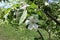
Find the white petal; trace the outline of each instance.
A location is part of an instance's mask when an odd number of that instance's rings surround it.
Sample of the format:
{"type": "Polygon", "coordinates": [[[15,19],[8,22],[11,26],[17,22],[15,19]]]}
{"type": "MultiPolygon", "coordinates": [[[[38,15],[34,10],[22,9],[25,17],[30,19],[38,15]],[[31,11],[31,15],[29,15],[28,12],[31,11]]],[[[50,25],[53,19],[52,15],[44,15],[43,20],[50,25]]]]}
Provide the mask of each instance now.
{"type": "Polygon", "coordinates": [[[38,18],[35,18],[35,16],[31,16],[27,18],[31,20],[30,21],[34,23],[38,23],[39,22],[38,18]]]}
{"type": "Polygon", "coordinates": [[[26,20],[25,23],[26,25],[30,24],[30,20],[26,20]]]}
{"type": "Polygon", "coordinates": [[[38,25],[37,24],[33,24],[33,28],[36,29],[38,29],[38,25]]]}
{"type": "Polygon", "coordinates": [[[45,6],[48,6],[50,4],[47,2],[45,2],[45,6]]]}
{"type": "Polygon", "coordinates": [[[38,23],[40,21],[36,18],[34,21],[34,23],[38,23]]]}
{"type": "Polygon", "coordinates": [[[19,9],[26,9],[26,6],[23,6],[19,9]]]}
{"type": "Polygon", "coordinates": [[[60,21],[60,19],[56,19],[59,21],[60,21]]]}
{"type": "Polygon", "coordinates": [[[30,6],[28,4],[24,4],[24,5],[19,8],[22,9],[26,9],[26,7],[30,6]]]}
{"type": "Polygon", "coordinates": [[[15,20],[16,20],[16,18],[12,19],[15,20]]]}
{"type": "Polygon", "coordinates": [[[21,4],[25,2],[20,2],[20,4],[21,4]]]}
{"type": "Polygon", "coordinates": [[[35,17],[31,16],[27,18],[30,19],[30,20],[34,18],[35,17]]]}
{"type": "Polygon", "coordinates": [[[26,8],[27,7],[31,5],[26,4],[26,8]]]}
{"type": "Polygon", "coordinates": [[[33,29],[33,25],[31,23],[28,27],[29,30],[32,30],[33,29]]]}
{"type": "Polygon", "coordinates": [[[9,14],[8,12],[6,15],[5,14],[3,18],[7,19],[7,17],[9,14]]]}
{"type": "Polygon", "coordinates": [[[60,11],[60,9],[57,10],[60,11]]]}

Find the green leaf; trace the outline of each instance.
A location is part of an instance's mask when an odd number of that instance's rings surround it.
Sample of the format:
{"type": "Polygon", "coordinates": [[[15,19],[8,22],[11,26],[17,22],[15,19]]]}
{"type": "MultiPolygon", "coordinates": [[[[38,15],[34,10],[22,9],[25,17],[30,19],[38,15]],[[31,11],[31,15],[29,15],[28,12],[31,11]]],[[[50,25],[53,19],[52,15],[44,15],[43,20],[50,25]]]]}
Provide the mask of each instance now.
{"type": "Polygon", "coordinates": [[[47,31],[43,29],[39,29],[39,30],[42,35],[44,39],[44,40],[48,40],[49,36],[48,32],[47,31]]]}
{"type": "Polygon", "coordinates": [[[11,10],[11,8],[7,8],[9,9],[5,9],[5,14],[9,13],[11,10]]]}
{"type": "Polygon", "coordinates": [[[20,7],[20,4],[14,4],[12,7],[16,9],[18,8],[16,7],[20,7]]]}
{"type": "Polygon", "coordinates": [[[27,16],[27,10],[24,10],[22,15],[19,21],[19,26],[22,22],[23,24],[24,19],[25,20],[27,16]]]}
{"type": "Polygon", "coordinates": [[[39,7],[33,3],[28,7],[34,9],[39,7]]]}
{"type": "Polygon", "coordinates": [[[41,16],[42,16],[42,12],[41,11],[37,11],[37,14],[41,16]]]}

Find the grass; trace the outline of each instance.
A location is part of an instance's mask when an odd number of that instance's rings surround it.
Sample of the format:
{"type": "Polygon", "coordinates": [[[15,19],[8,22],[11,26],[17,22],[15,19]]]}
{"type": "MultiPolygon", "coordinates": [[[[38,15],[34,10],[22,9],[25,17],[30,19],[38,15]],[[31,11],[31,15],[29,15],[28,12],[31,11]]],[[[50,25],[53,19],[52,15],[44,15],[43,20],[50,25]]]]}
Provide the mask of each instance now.
{"type": "Polygon", "coordinates": [[[10,24],[6,23],[2,23],[1,25],[0,23],[0,40],[34,40],[35,37],[38,37],[38,33],[34,30],[31,31],[27,29],[22,25],[23,26],[16,26],[20,28],[18,30],[17,32],[15,26],[13,26],[10,24]]]}

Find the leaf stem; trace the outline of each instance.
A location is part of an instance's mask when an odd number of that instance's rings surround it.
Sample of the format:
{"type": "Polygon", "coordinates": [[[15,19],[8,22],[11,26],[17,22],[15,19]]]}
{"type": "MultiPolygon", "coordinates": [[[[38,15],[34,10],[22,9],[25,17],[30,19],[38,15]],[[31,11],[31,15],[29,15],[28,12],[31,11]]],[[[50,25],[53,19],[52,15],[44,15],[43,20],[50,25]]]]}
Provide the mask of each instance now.
{"type": "Polygon", "coordinates": [[[43,39],[41,40],[45,40],[44,39],[42,35],[39,31],[38,29],[37,31],[41,37],[43,39]]]}

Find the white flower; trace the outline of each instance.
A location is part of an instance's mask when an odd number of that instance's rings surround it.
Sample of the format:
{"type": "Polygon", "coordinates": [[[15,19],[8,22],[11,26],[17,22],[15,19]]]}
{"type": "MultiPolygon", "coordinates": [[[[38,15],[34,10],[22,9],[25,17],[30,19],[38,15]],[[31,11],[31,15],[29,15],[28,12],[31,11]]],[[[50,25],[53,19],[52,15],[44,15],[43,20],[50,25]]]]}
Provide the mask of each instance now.
{"type": "Polygon", "coordinates": [[[47,2],[45,2],[45,6],[48,6],[50,4],[47,2]]]}
{"type": "Polygon", "coordinates": [[[32,30],[33,28],[33,24],[30,24],[28,27],[29,30],[32,30]]]}
{"type": "Polygon", "coordinates": [[[8,12],[6,15],[5,14],[3,18],[7,19],[7,17],[9,14],[8,12]]]}
{"type": "Polygon", "coordinates": [[[36,29],[38,29],[38,25],[37,24],[33,24],[33,28],[36,29]]]}
{"type": "Polygon", "coordinates": [[[51,30],[48,30],[49,33],[51,30]]]}
{"type": "Polygon", "coordinates": [[[22,6],[20,6],[20,9],[27,9],[25,8],[29,6],[29,5],[25,3],[22,3],[22,6]]]}
{"type": "Polygon", "coordinates": [[[60,11],[60,9],[57,10],[60,11]]]}
{"type": "Polygon", "coordinates": [[[16,18],[12,19],[15,20],[16,20],[16,18]]]}
{"type": "Polygon", "coordinates": [[[28,19],[30,20],[27,20],[25,22],[26,25],[28,25],[28,28],[29,30],[32,30],[32,29],[38,29],[38,25],[36,23],[38,23],[38,19],[37,20],[36,19],[35,20],[33,16],[29,17],[28,19]],[[28,24],[29,24],[29,25],[28,24]]]}
{"type": "Polygon", "coordinates": [[[36,14],[35,16],[31,16],[27,19],[30,19],[31,22],[38,23],[39,21],[36,17],[35,19],[36,14]]]}
{"type": "Polygon", "coordinates": [[[60,19],[56,19],[59,21],[60,21],[60,19]]]}
{"type": "Polygon", "coordinates": [[[30,24],[30,20],[26,20],[25,23],[26,25],[30,24]]]}
{"type": "Polygon", "coordinates": [[[3,22],[2,18],[1,20],[0,18],[0,22],[3,22]]]}
{"type": "Polygon", "coordinates": [[[29,30],[36,29],[38,29],[38,25],[34,23],[34,24],[31,23],[28,27],[29,30]]]}

